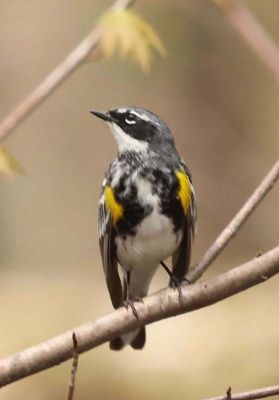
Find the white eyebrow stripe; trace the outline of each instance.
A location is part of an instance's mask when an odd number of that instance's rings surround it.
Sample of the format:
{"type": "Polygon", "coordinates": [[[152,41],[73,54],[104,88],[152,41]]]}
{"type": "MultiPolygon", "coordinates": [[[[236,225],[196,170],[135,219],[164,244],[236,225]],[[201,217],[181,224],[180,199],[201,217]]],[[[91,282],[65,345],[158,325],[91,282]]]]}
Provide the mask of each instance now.
{"type": "Polygon", "coordinates": [[[151,118],[150,118],[147,116],[143,114],[138,113],[135,111],[130,111],[130,113],[138,117],[139,118],[148,122],[152,121],[151,118]]]}
{"type": "Polygon", "coordinates": [[[127,108],[119,108],[118,111],[119,113],[123,114],[127,112],[128,111],[127,108]]]}

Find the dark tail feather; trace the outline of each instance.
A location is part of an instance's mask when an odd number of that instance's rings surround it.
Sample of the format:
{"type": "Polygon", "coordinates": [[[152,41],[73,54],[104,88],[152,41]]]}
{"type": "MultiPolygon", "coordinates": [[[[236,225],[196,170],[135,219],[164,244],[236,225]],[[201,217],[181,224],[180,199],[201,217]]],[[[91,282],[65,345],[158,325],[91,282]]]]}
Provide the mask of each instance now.
{"type": "Polygon", "coordinates": [[[130,344],[133,349],[139,350],[143,348],[146,340],[146,330],[144,326],[139,332],[137,335],[130,344]]]}
{"type": "Polygon", "coordinates": [[[117,351],[122,349],[125,345],[121,337],[118,337],[114,339],[110,342],[110,349],[113,350],[117,350],[117,351]]]}
{"type": "Polygon", "coordinates": [[[121,337],[118,337],[114,339],[110,342],[110,349],[118,351],[124,348],[125,345],[130,344],[133,349],[139,350],[143,348],[146,340],[146,330],[144,326],[137,334],[130,343],[125,342],[121,337]]]}

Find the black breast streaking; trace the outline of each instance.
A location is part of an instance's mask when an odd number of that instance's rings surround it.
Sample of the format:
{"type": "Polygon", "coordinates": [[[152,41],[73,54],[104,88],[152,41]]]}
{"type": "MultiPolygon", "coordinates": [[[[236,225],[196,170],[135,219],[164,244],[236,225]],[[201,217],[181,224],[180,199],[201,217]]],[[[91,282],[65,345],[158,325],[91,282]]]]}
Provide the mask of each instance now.
{"type": "Polygon", "coordinates": [[[173,226],[175,232],[183,228],[185,218],[184,217],[183,209],[177,195],[179,188],[179,183],[174,170],[163,164],[162,159],[158,169],[158,160],[154,162],[139,155],[128,152],[119,156],[116,162],[112,164],[107,177],[108,183],[113,184],[113,188],[116,200],[123,206],[123,215],[117,222],[115,227],[117,232],[123,237],[136,234],[136,228],[142,221],[146,217],[152,213],[153,207],[145,198],[139,197],[138,189],[140,180],[146,180],[150,183],[150,187],[153,195],[157,195],[160,200],[162,214],[168,217],[172,220],[173,226]],[[113,182],[113,178],[119,173],[119,179],[113,182]],[[117,172],[120,168],[121,173],[117,172]]]}

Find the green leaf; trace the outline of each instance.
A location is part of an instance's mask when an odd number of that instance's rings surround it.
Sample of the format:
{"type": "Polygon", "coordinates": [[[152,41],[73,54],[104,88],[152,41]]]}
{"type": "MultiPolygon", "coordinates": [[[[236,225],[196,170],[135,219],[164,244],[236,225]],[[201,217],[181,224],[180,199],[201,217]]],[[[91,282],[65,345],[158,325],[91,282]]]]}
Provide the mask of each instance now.
{"type": "Polygon", "coordinates": [[[7,174],[19,173],[23,173],[24,172],[22,168],[11,154],[1,145],[0,146],[0,172],[7,174]]]}
{"type": "Polygon", "coordinates": [[[132,10],[110,10],[101,18],[100,23],[102,34],[100,41],[100,45],[103,52],[106,57],[111,57],[115,51],[118,51],[122,57],[129,57],[142,67],[145,72],[149,71],[153,53],[156,52],[162,56],[166,56],[166,50],[158,35],[149,24],[132,10]]]}

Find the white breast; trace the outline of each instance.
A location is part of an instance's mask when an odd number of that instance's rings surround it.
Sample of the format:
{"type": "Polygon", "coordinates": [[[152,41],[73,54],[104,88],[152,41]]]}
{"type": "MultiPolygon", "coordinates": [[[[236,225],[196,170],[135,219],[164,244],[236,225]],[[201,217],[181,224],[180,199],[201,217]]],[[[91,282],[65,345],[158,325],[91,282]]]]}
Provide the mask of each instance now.
{"type": "Polygon", "coordinates": [[[173,254],[177,248],[181,240],[182,234],[173,232],[173,225],[169,218],[161,214],[160,198],[156,195],[152,194],[150,184],[147,180],[141,179],[136,181],[139,199],[144,202],[152,206],[153,210],[139,225],[134,236],[128,236],[124,239],[119,237],[116,239],[117,245],[117,254],[120,264],[126,269],[141,269],[150,268],[151,265],[157,266],[160,262],[173,254]]]}

